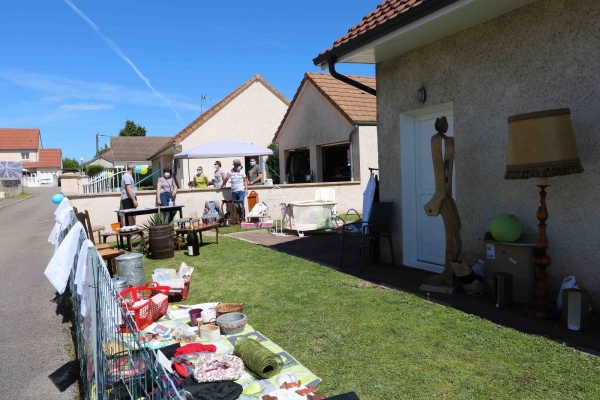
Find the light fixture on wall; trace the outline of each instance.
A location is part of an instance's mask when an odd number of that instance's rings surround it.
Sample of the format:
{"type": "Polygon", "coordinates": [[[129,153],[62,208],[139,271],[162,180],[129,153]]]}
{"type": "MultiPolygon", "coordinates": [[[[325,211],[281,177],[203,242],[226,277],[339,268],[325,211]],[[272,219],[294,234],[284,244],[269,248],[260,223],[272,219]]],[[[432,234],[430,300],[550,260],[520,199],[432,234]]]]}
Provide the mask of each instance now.
{"type": "Polygon", "coordinates": [[[540,190],[540,203],[537,214],[539,222],[534,263],[537,267],[535,284],[533,294],[535,299],[523,309],[527,315],[539,318],[551,318],[559,316],[555,306],[548,302],[548,290],[546,269],[551,263],[551,259],[546,253],[548,246],[545,222],[548,218],[548,211],[546,207],[546,194],[545,189],[548,185],[548,177],[579,173],[583,172],[577,150],[570,117],[571,111],[567,109],[556,109],[513,116],[508,118],[509,129],[508,146],[508,158],[505,179],[519,179],[538,178],[538,186],[540,190]]]}
{"type": "Polygon", "coordinates": [[[416,98],[418,102],[423,103],[426,101],[426,91],[424,87],[422,87],[418,89],[416,94],[416,98]]]}

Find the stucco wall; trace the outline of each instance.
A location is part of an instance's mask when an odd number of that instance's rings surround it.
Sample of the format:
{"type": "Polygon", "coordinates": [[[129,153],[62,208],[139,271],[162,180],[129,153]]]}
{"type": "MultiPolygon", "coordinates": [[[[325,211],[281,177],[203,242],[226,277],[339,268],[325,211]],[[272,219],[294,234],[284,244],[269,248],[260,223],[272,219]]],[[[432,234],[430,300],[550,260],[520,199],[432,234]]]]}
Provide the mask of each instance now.
{"type": "Polygon", "coordinates": [[[0,150],[0,161],[12,161],[33,162],[38,162],[38,155],[37,150],[0,150]],[[25,153],[29,151],[29,159],[22,159],[21,153],[25,153]]]}
{"type": "Polygon", "coordinates": [[[600,284],[598,227],[600,223],[598,200],[600,196],[600,77],[600,51],[600,2],[593,0],[539,0],[534,3],[492,20],[378,64],[377,77],[381,179],[381,196],[383,200],[394,200],[396,205],[394,220],[396,249],[402,249],[401,218],[400,113],[450,102],[454,103],[454,129],[456,140],[456,199],[462,222],[463,248],[469,262],[473,263],[484,254],[481,239],[492,217],[505,211],[520,217],[526,232],[537,232],[536,212],[539,201],[535,180],[508,181],[503,179],[507,154],[507,117],[516,114],[569,106],[578,149],[586,173],[550,179],[547,200],[550,216],[548,222],[549,253],[554,261],[548,270],[553,298],[563,277],[573,274],[582,287],[590,289],[596,306],[600,306],[600,284]],[[427,101],[422,105],[415,100],[415,92],[421,85],[427,89],[427,101]]]}
{"type": "MultiPolygon", "coordinates": [[[[316,189],[327,187],[335,189],[338,213],[344,213],[350,208],[357,208],[357,204],[362,204],[362,192],[360,188],[360,182],[341,182],[341,183],[286,185],[281,188],[285,190],[287,202],[293,201],[312,200],[316,189]]],[[[115,211],[119,209],[120,199],[120,193],[103,193],[101,194],[67,195],[71,205],[81,210],[88,210],[93,225],[104,225],[108,229],[111,223],[118,221],[115,211]]],[[[192,212],[198,212],[201,216],[205,201],[214,200],[231,199],[230,189],[218,190],[211,188],[205,189],[183,189],[178,192],[176,200],[177,204],[186,206],[183,213],[186,218],[192,212]]],[[[139,207],[156,207],[156,191],[137,191],[139,207]]],[[[258,193],[260,201],[268,202],[268,192],[273,186],[262,185],[249,188],[258,193]]],[[[148,216],[138,216],[137,224],[142,223],[146,220],[148,216]]]]}
{"type": "MultiPolygon", "coordinates": [[[[254,143],[259,146],[268,147],[287,109],[287,105],[260,82],[255,82],[224,107],[183,141],[181,145],[183,151],[217,140],[237,140],[254,143]]],[[[211,180],[214,176],[213,159],[189,160],[191,176],[195,173],[197,165],[201,165],[211,180]]],[[[188,174],[188,161],[184,160],[182,169],[184,182],[188,183],[191,179],[188,174]]],[[[232,168],[232,162],[233,158],[219,159],[225,171],[232,168]]]]}
{"type": "Polygon", "coordinates": [[[370,177],[370,172],[368,168],[379,168],[378,146],[377,127],[375,126],[359,126],[358,134],[354,134],[353,139],[353,159],[355,160],[354,171],[355,180],[360,180],[363,184],[363,190],[366,185],[370,177]],[[357,156],[357,150],[360,156],[357,156]]]}

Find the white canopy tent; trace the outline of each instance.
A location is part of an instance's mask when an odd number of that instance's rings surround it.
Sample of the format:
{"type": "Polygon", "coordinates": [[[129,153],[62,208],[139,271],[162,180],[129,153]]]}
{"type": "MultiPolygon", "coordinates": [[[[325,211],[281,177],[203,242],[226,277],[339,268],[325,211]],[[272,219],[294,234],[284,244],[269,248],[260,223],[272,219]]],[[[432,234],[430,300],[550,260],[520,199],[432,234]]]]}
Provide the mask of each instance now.
{"type": "Polygon", "coordinates": [[[245,157],[252,156],[273,155],[273,151],[267,148],[239,141],[231,140],[224,140],[220,141],[214,141],[174,155],[174,159],[195,159],[208,158],[231,157],[245,157]]]}
{"type": "MultiPolygon", "coordinates": [[[[247,157],[256,156],[273,155],[273,151],[267,148],[235,140],[221,140],[208,143],[174,155],[174,159],[193,159],[214,158],[237,157],[247,157]]],[[[260,165],[264,171],[264,163],[261,157],[260,161],[260,165]]],[[[264,172],[261,181],[264,183],[265,177],[264,172]]],[[[189,174],[189,160],[188,162],[188,176],[189,174]]]]}

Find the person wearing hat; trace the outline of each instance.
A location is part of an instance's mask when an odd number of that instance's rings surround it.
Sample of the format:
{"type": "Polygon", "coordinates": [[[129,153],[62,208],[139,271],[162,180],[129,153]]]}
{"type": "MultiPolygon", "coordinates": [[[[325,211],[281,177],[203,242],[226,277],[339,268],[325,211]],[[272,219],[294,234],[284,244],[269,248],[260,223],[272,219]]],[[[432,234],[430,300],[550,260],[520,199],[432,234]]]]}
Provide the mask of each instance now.
{"type": "Polygon", "coordinates": [[[231,181],[231,189],[232,199],[237,202],[235,204],[237,218],[241,220],[243,215],[244,203],[244,199],[248,192],[248,180],[244,172],[239,159],[233,159],[233,167],[226,175],[221,186],[222,189],[230,179],[231,181]]]}

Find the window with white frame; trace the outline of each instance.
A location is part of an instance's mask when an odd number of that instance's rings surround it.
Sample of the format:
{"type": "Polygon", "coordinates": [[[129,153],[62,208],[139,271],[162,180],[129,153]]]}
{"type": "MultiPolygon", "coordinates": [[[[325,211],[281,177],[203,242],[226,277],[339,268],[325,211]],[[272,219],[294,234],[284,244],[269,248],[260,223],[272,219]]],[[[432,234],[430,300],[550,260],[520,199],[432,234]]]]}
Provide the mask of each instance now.
{"type": "Polygon", "coordinates": [[[30,156],[29,154],[31,153],[27,152],[21,152],[21,156],[23,160],[29,160],[30,156]]]}

